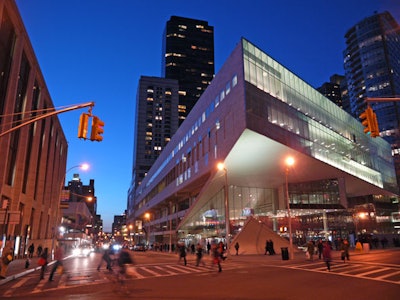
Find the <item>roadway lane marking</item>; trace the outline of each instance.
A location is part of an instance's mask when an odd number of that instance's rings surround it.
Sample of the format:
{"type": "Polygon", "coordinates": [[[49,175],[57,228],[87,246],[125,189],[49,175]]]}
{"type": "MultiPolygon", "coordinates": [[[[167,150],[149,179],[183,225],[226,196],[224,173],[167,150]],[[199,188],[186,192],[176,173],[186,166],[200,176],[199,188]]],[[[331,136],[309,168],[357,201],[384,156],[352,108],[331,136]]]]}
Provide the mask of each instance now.
{"type": "Polygon", "coordinates": [[[380,268],[378,269],[366,272],[359,274],[355,275],[358,276],[362,276],[369,275],[375,273],[381,272],[382,270],[382,272],[387,270],[391,270],[388,268],[380,268]]]}

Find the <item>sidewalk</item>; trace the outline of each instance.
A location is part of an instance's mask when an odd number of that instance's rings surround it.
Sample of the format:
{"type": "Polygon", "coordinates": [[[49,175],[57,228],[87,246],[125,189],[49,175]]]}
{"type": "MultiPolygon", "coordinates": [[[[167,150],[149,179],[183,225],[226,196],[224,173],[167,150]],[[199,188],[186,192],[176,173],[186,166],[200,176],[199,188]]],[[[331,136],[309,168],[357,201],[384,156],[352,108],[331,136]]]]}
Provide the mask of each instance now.
{"type": "MultiPolygon", "coordinates": [[[[16,259],[11,262],[8,268],[6,278],[0,280],[0,286],[10,281],[40,269],[41,268],[38,264],[38,257],[34,257],[30,259],[30,263],[28,268],[25,268],[26,259],[16,259]]],[[[48,267],[49,266],[55,263],[55,261],[51,261],[48,263],[48,267]]],[[[39,278],[39,273],[38,276],[39,278]]]]}

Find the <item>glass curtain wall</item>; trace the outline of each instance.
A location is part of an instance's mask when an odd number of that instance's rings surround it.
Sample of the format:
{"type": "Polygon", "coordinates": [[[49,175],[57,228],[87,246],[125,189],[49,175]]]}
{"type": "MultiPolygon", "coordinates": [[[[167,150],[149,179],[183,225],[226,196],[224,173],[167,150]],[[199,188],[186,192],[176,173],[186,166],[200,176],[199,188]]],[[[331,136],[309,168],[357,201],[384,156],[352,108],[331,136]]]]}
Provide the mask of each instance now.
{"type": "Polygon", "coordinates": [[[390,145],[380,138],[373,139],[365,135],[361,123],[322,95],[316,90],[243,38],[245,80],[259,89],[274,97],[274,101],[268,102],[268,121],[296,134],[302,141],[304,152],[318,159],[346,172],[382,188],[392,191],[396,191],[396,181],[390,149],[390,145]]]}

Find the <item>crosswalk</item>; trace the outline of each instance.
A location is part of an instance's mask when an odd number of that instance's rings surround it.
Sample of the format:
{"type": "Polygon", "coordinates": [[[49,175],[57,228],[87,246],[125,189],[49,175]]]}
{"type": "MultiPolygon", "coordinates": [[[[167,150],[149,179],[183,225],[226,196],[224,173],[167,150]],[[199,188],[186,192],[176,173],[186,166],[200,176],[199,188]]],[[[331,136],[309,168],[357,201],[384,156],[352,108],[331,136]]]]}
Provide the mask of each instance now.
{"type": "MultiPolygon", "coordinates": [[[[95,268],[89,268],[82,272],[71,272],[67,270],[61,275],[54,275],[54,281],[49,282],[47,277],[43,280],[39,280],[37,273],[32,273],[18,279],[9,283],[7,289],[0,290],[0,297],[11,297],[36,294],[56,290],[72,288],[88,285],[115,283],[118,275],[118,270],[110,271],[103,269],[99,271],[95,268]]],[[[166,263],[162,264],[150,264],[136,265],[129,268],[129,275],[126,279],[127,281],[138,280],[149,278],[171,276],[187,275],[189,274],[205,276],[213,272],[217,272],[218,268],[214,265],[208,264],[197,266],[190,264],[186,265],[181,264],[166,263]]],[[[223,271],[227,271],[243,267],[243,265],[232,262],[223,264],[223,271]]]]}
{"type": "Polygon", "coordinates": [[[316,260],[312,262],[308,261],[286,265],[275,265],[277,267],[301,270],[305,271],[327,273],[342,276],[356,277],[357,278],[386,282],[400,285],[400,265],[383,264],[363,262],[354,262],[350,261],[345,262],[337,260],[332,262],[330,271],[328,271],[324,262],[316,260]]]}

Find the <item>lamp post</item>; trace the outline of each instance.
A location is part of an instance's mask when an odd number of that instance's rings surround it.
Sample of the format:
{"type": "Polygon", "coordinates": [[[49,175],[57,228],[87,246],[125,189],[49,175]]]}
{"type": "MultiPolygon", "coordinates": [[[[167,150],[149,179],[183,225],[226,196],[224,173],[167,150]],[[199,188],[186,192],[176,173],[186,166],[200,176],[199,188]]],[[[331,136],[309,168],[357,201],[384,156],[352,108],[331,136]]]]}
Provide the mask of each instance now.
{"type": "Polygon", "coordinates": [[[288,157],[285,162],[286,164],[286,170],[285,174],[286,184],[286,200],[288,217],[289,237],[290,258],[292,260],[294,259],[293,246],[292,227],[291,217],[290,204],[289,195],[288,182],[288,178],[289,168],[294,165],[294,160],[292,157],[288,157]]]}
{"type": "Polygon", "coordinates": [[[227,169],[223,163],[218,163],[217,168],[222,171],[224,171],[224,197],[225,217],[225,227],[226,235],[227,255],[229,255],[230,242],[229,238],[230,232],[229,203],[228,190],[227,169]]]}
{"type": "Polygon", "coordinates": [[[58,215],[60,208],[60,204],[63,187],[65,183],[66,176],[68,172],[76,168],[79,168],[83,170],[87,170],[89,169],[89,165],[86,163],[82,163],[84,164],[77,165],[69,168],[65,173],[62,179],[60,186],[59,197],[57,200],[56,214],[54,224],[52,243],[51,250],[51,256],[53,260],[54,258],[54,254],[55,240],[58,230],[57,232],[58,224],[58,215]]]}
{"type": "Polygon", "coordinates": [[[151,217],[150,213],[145,213],[145,215],[144,216],[147,221],[148,228],[147,235],[147,242],[150,250],[150,229],[151,231],[150,226],[150,217],[151,217]]]}

